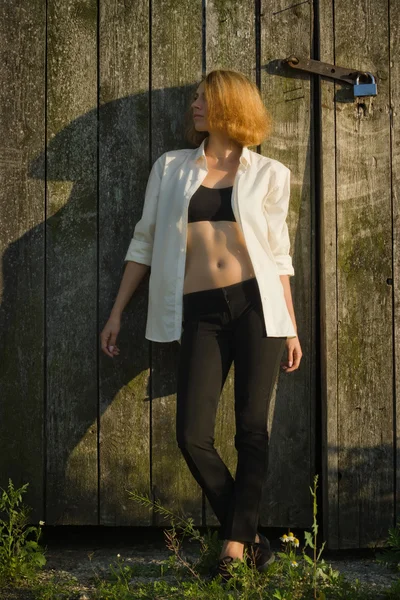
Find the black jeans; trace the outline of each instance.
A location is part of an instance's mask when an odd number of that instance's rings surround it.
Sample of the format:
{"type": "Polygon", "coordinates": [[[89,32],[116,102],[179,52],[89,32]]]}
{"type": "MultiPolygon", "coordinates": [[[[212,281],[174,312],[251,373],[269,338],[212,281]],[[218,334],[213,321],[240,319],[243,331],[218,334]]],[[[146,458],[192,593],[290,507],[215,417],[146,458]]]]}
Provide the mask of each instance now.
{"type": "Polygon", "coordinates": [[[268,465],[268,441],[267,419],[271,396],[285,346],[286,337],[267,337],[257,279],[253,278],[232,285],[183,294],[183,323],[177,377],[176,439],[192,474],[205,493],[220,523],[219,538],[243,542],[254,541],[259,523],[259,513],[268,465]],[[214,446],[214,430],[219,398],[233,360],[234,364],[234,386],[236,431],[234,443],[238,453],[235,480],[214,446]]]}

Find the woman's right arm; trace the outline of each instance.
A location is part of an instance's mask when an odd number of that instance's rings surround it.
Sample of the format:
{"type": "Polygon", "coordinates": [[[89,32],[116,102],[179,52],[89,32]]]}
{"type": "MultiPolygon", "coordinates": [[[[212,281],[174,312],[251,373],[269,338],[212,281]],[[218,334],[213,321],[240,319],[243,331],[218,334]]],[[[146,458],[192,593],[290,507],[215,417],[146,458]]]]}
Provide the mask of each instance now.
{"type": "Polygon", "coordinates": [[[120,285],[110,316],[101,334],[101,348],[108,356],[112,357],[119,354],[119,350],[115,343],[119,332],[122,312],[141,281],[151,266],[153,245],[156,223],[156,216],[162,176],[164,168],[166,152],[156,160],[151,169],[147,183],[141,219],[137,223],[129,247],[125,256],[126,265],[120,285]]]}
{"type": "Polygon", "coordinates": [[[119,349],[116,344],[116,340],[120,330],[121,316],[123,311],[145,275],[150,269],[149,265],[138,263],[134,261],[127,261],[126,265],[120,285],[119,290],[108,320],[101,334],[101,348],[108,356],[112,357],[119,354],[119,349]]]}
{"type": "Polygon", "coordinates": [[[123,311],[125,307],[136,290],[139,284],[145,275],[149,271],[150,266],[132,261],[127,261],[126,265],[120,285],[118,293],[111,311],[110,318],[120,319],[123,311]]]}

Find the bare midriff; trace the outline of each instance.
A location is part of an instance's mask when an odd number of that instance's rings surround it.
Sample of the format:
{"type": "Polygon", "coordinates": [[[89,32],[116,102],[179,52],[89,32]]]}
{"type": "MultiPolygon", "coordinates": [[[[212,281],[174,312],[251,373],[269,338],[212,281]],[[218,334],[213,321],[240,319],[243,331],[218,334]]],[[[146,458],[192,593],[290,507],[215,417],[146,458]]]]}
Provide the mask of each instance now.
{"type": "MultiPolygon", "coordinates": [[[[240,226],[236,221],[198,221],[188,224],[186,258],[183,294],[226,286],[233,284],[255,277],[252,264],[240,226]]],[[[237,164],[230,173],[222,172],[225,177],[221,178],[221,172],[214,170],[208,173],[202,184],[207,187],[219,188],[232,186],[237,168],[237,164]]]]}

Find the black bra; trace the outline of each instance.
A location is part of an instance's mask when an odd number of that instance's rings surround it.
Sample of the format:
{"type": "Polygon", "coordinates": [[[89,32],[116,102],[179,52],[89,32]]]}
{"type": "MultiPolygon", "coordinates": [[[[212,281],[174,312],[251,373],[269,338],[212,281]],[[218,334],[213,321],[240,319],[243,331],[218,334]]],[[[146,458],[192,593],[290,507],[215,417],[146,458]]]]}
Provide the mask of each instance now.
{"type": "Polygon", "coordinates": [[[231,205],[231,201],[233,186],[221,188],[210,188],[200,185],[191,198],[188,209],[188,223],[200,221],[236,221],[231,205]]]}

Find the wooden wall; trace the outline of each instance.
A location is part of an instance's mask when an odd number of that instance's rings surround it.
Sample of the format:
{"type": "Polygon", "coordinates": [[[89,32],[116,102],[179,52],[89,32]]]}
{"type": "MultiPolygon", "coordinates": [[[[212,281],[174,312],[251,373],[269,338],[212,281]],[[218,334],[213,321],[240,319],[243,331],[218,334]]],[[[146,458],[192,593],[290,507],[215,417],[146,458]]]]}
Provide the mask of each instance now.
{"type": "Polygon", "coordinates": [[[321,278],[320,321],[324,420],[324,506],[325,534],[331,547],[367,547],[381,542],[399,517],[399,456],[397,452],[397,431],[400,414],[396,401],[400,390],[400,313],[399,309],[400,241],[398,204],[399,198],[399,161],[400,153],[398,115],[399,93],[399,21],[398,4],[394,1],[332,2],[325,0],[320,5],[319,26],[320,44],[320,60],[374,73],[376,77],[378,93],[375,97],[353,99],[351,94],[338,83],[326,81],[321,86],[321,145],[323,153],[320,192],[320,269],[321,278]]]}
{"type": "MultiPolygon", "coordinates": [[[[394,2],[365,0],[354,6],[343,0],[288,4],[268,1],[110,0],[17,0],[3,4],[0,13],[1,46],[2,176],[0,212],[2,252],[0,326],[0,484],[4,489],[10,476],[16,485],[30,482],[26,502],[33,506],[32,521],[45,520],[47,524],[164,525],[169,521],[130,499],[126,490],[135,489],[194,519],[195,525],[218,525],[211,508],[186,466],[175,441],[175,398],[179,343],[161,344],[144,339],[148,284],[145,277],[124,313],[119,341],[120,355],[112,360],[101,353],[99,336],[113,304],[123,271],[123,261],[135,224],[140,218],[149,168],[163,151],[185,147],[182,117],[195,83],[212,68],[237,68],[257,83],[274,120],[273,134],[257,150],[281,161],[291,169],[291,201],[288,219],[295,273],[291,283],[303,357],[299,371],[279,374],[270,411],[270,466],[262,512],[263,526],[309,528],[312,522],[311,486],[315,471],[321,471],[323,536],[330,548],[362,547],[382,540],[397,517],[396,394],[399,390],[399,295],[399,219],[398,214],[399,146],[397,130],[399,19],[394,2]],[[352,88],[283,67],[279,61],[293,53],[356,69],[368,69],[377,75],[378,96],[353,101],[352,88]]],[[[234,474],[235,467],[233,393],[234,365],[222,392],[216,427],[216,445],[234,474]]]]}

